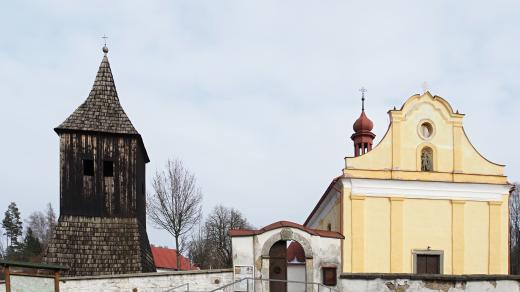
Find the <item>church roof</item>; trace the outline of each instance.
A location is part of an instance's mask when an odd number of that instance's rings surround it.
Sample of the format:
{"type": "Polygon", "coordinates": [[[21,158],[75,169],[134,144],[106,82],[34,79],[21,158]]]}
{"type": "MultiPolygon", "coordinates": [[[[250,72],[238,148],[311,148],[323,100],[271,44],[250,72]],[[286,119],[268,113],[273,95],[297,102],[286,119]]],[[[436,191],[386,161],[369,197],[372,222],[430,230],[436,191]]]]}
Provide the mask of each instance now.
{"type": "Polygon", "coordinates": [[[96,76],[91,92],[87,98],[62,124],[55,128],[56,133],[65,130],[72,130],[89,131],[122,134],[128,134],[137,135],[139,134],[132,124],[122,107],[119,101],[110,66],[108,59],[105,53],[96,76]]]}

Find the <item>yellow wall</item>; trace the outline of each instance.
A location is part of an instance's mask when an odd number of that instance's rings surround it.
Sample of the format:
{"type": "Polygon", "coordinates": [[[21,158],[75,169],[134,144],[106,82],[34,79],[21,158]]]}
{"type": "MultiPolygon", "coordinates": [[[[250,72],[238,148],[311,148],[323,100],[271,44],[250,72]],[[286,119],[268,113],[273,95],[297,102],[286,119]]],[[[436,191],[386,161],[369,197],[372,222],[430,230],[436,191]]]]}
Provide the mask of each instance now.
{"type": "Polygon", "coordinates": [[[337,199],[335,203],[333,208],[329,211],[329,213],[325,215],[323,219],[321,219],[318,225],[318,229],[324,230],[328,230],[328,224],[331,224],[331,230],[334,231],[341,232],[340,227],[340,199],[337,199]]]}
{"type": "Polygon", "coordinates": [[[390,269],[390,216],[390,201],[386,198],[381,198],[367,197],[365,201],[365,256],[366,260],[365,265],[365,272],[372,272],[389,271],[390,269]]]}
{"type": "Polygon", "coordinates": [[[406,199],[404,202],[404,222],[403,230],[404,242],[403,246],[404,252],[403,268],[404,272],[411,273],[413,268],[412,250],[426,250],[429,245],[432,250],[440,250],[444,251],[444,264],[443,269],[445,274],[452,274],[451,260],[452,236],[452,225],[451,202],[447,200],[430,200],[406,199]]]}
{"type": "Polygon", "coordinates": [[[388,273],[413,273],[413,250],[430,250],[443,252],[443,274],[507,274],[507,259],[508,255],[507,242],[507,219],[507,196],[501,201],[493,203],[472,201],[416,199],[356,196],[349,198],[347,193],[347,200],[343,201],[345,213],[350,212],[348,218],[344,218],[344,233],[346,237],[343,243],[343,272],[388,273]],[[490,236],[490,224],[500,225],[490,236]]]}
{"type": "Polygon", "coordinates": [[[464,256],[465,260],[465,273],[470,274],[487,274],[488,272],[489,256],[489,207],[487,202],[466,202],[465,207],[465,218],[464,222],[465,230],[465,239],[467,243],[465,246],[464,256]]]}

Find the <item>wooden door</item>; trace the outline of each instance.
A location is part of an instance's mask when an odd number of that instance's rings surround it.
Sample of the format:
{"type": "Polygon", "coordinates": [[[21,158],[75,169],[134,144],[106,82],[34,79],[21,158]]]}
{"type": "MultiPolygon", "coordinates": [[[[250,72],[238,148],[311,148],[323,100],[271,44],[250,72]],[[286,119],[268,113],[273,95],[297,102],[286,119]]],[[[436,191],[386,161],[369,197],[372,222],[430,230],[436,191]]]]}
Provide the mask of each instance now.
{"type": "MultiPolygon", "coordinates": [[[[271,248],[269,254],[269,278],[276,280],[287,280],[287,245],[286,241],[277,241],[271,248]]],[[[287,282],[276,282],[270,281],[270,292],[287,292],[287,282]]]]}

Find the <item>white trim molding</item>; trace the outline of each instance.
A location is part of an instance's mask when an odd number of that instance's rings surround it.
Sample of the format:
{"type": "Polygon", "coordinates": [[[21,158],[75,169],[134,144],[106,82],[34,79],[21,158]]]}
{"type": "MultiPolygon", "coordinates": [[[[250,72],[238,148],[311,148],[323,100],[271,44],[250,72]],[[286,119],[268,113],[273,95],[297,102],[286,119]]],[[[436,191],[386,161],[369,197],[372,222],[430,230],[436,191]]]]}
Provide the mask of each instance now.
{"type": "Polygon", "coordinates": [[[366,179],[344,178],[342,184],[351,184],[351,191],[352,195],[356,195],[370,197],[398,197],[423,199],[454,200],[487,201],[498,201],[502,200],[502,195],[509,195],[510,185],[505,185],[466,183],[442,182],[416,181],[394,180],[366,179]]]}

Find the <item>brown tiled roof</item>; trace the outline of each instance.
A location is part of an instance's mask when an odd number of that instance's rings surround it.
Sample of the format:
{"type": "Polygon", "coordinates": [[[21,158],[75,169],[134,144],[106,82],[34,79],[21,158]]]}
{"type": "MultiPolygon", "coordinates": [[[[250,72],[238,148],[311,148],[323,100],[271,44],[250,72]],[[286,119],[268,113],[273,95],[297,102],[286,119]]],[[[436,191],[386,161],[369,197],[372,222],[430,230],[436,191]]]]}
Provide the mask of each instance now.
{"type": "Polygon", "coordinates": [[[63,130],[76,130],[124,134],[139,134],[136,130],[120,104],[108,59],[105,53],[96,76],[93,87],[88,97],[62,124],[55,128],[56,133],[63,130]]]}
{"type": "Polygon", "coordinates": [[[242,229],[235,229],[229,230],[228,234],[232,237],[247,236],[256,235],[264,233],[268,231],[276,229],[285,227],[289,227],[299,229],[308,233],[312,235],[324,237],[344,239],[344,237],[340,232],[320,230],[308,228],[302,225],[293,222],[287,221],[279,221],[274,223],[273,223],[262,228],[258,230],[242,229]]]}

